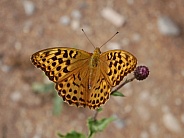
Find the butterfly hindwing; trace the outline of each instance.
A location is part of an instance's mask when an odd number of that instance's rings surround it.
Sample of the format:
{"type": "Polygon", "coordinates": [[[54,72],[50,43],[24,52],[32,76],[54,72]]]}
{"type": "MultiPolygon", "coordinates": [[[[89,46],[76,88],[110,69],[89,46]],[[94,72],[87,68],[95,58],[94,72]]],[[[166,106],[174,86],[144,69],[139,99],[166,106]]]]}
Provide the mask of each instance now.
{"type": "Polygon", "coordinates": [[[102,105],[103,104],[105,104],[110,97],[111,88],[112,88],[109,83],[107,80],[106,82],[106,80],[100,69],[100,67],[97,71],[96,78],[94,82],[95,82],[89,92],[90,96],[89,94],[89,100],[88,105],[89,107],[94,109],[102,105]]]}
{"type": "Polygon", "coordinates": [[[80,107],[81,106],[85,107],[87,105],[88,95],[88,85],[89,81],[88,76],[89,78],[89,73],[88,66],[86,65],[82,68],[84,69],[77,70],[71,75],[63,81],[57,82],[55,87],[58,92],[58,95],[64,98],[62,99],[71,105],[75,105],[80,107]]]}

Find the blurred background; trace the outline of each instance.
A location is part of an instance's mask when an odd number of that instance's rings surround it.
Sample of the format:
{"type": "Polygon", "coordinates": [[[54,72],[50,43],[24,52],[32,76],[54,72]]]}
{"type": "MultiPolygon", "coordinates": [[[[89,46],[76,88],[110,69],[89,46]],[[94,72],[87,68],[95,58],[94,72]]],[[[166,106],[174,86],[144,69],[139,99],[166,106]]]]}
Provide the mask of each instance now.
{"type": "Polygon", "coordinates": [[[184,134],[184,64],[183,60],[184,56],[184,36],[183,32],[184,28],[184,0],[178,0],[175,1],[171,0],[109,0],[105,1],[63,0],[1,0],[0,3],[0,137],[5,138],[54,138],[59,131],[63,134],[73,130],[87,134],[87,130],[86,121],[88,117],[93,116],[94,111],[84,108],[78,108],[70,106],[64,102],[61,106],[62,110],[60,115],[53,115],[53,95],[48,93],[34,93],[33,84],[43,84],[51,82],[43,75],[43,72],[33,66],[30,61],[30,56],[37,51],[45,48],[58,46],[73,47],[85,50],[92,53],[94,49],[81,30],[83,28],[89,38],[96,47],[100,46],[104,43],[115,33],[118,31],[121,32],[116,36],[102,48],[102,52],[113,49],[123,49],[128,51],[137,57],[138,61],[138,65],[145,65],[149,67],[150,71],[149,77],[143,81],[134,81],[128,84],[120,90],[126,97],[122,98],[118,97],[111,97],[109,101],[103,107],[103,111],[98,115],[98,119],[112,116],[116,116],[117,120],[109,124],[107,128],[102,132],[94,136],[97,138],[118,138],[122,137],[129,138],[182,138],[184,134]]]}

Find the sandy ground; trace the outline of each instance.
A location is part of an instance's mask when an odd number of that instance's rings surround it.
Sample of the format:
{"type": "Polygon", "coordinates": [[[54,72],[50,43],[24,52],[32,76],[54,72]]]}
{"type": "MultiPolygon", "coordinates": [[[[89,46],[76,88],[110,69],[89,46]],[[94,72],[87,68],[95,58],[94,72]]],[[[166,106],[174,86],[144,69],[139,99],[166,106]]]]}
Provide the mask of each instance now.
{"type": "Polygon", "coordinates": [[[0,101],[0,137],[5,138],[51,138],[56,137],[57,131],[65,134],[71,130],[75,130],[87,134],[86,119],[94,114],[87,108],[78,108],[69,106],[66,104],[63,105],[63,110],[60,116],[54,116],[52,113],[52,97],[48,95],[40,95],[33,93],[32,84],[36,82],[42,83],[48,79],[43,77],[43,73],[32,65],[30,61],[30,56],[35,52],[45,48],[58,46],[73,47],[85,50],[89,52],[93,52],[93,47],[82,33],[81,28],[85,29],[86,33],[95,46],[100,46],[110,38],[116,31],[121,32],[100,50],[104,51],[117,48],[127,50],[136,56],[138,60],[138,65],[145,65],[149,67],[150,71],[150,76],[142,82],[134,81],[121,89],[121,92],[127,96],[125,98],[113,97],[108,101],[103,110],[99,115],[98,119],[105,117],[116,116],[118,121],[113,122],[102,132],[94,136],[97,138],[123,138],[181,138],[184,134],[184,66],[183,62],[184,54],[184,37],[183,33],[184,27],[184,0],[152,0],[154,1],[142,0],[138,1],[132,0],[87,1],[61,0],[32,0],[32,5],[28,4],[30,11],[25,12],[25,1],[21,0],[14,0],[10,1],[2,0],[0,2],[0,101]],[[180,34],[172,36],[162,34],[159,29],[157,24],[159,17],[164,15],[171,18],[180,29],[180,34]],[[121,26],[117,25],[115,21],[110,22],[102,16],[101,12],[106,7],[111,8],[121,16],[126,21],[121,26]]]}

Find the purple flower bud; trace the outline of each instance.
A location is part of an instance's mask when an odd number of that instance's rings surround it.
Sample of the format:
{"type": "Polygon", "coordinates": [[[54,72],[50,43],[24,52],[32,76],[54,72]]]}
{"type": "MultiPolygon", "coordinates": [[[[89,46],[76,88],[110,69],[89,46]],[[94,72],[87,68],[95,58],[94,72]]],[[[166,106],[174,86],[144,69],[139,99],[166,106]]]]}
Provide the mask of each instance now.
{"type": "Polygon", "coordinates": [[[149,74],[149,70],[148,67],[144,66],[139,66],[135,69],[134,74],[135,78],[138,80],[143,80],[147,78],[149,74]]]}

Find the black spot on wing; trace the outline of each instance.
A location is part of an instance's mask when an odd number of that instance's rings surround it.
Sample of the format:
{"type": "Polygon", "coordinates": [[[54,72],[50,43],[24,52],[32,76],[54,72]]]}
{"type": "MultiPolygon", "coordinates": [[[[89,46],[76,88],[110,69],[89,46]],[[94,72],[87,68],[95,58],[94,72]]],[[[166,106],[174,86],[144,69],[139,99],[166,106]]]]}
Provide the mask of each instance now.
{"type": "Polygon", "coordinates": [[[77,58],[76,57],[78,54],[77,50],[75,54],[73,57],[73,58],[77,58]]]}
{"type": "Polygon", "coordinates": [[[121,52],[118,53],[118,58],[119,58],[123,57],[121,56],[121,52]]]}
{"type": "Polygon", "coordinates": [[[110,62],[109,67],[111,68],[113,64],[114,63],[110,62]]]}
{"type": "Polygon", "coordinates": [[[65,94],[66,94],[66,90],[62,90],[62,93],[65,94]]]}
{"type": "Polygon", "coordinates": [[[64,73],[68,73],[69,72],[66,66],[63,70],[64,73]]]}
{"type": "Polygon", "coordinates": [[[70,87],[70,83],[67,83],[67,87],[70,87]]]}
{"type": "Polygon", "coordinates": [[[58,49],[58,52],[55,53],[56,56],[61,55],[61,51],[62,50],[58,49]]]}
{"type": "Polygon", "coordinates": [[[78,87],[80,86],[76,83],[74,82],[73,81],[73,85],[77,86],[78,87]]]}
{"type": "Polygon", "coordinates": [[[51,70],[51,67],[49,66],[46,68],[49,70],[51,70]]]}
{"type": "Polygon", "coordinates": [[[63,62],[62,58],[58,58],[59,64],[62,64],[63,62]]]}
{"type": "Polygon", "coordinates": [[[67,93],[66,98],[70,99],[72,97],[68,94],[67,93]]]}
{"type": "Polygon", "coordinates": [[[61,66],[58,66],[56,69],[58,72],[61,68],[61,66]]]}
{"type": "Polygon", "coordinates": [[[112,75],[112,71],[111,69],[107,75],[110,76],[112,75]]]}
{"type": "Polygon", "coordinates": [[[69,53],[70,58],[72,58],[72,55],[74,52],[72,49],[69,53]]]}
{"type": "Polygon", "coordinates": [[[43,57],[42,62],[45,62],[47,60],[44,58],[43,57]]]}
{"type": "Polygon", "coordinates": [[[61,82],[59,85],[60,88],[63,88],[63,84],[61,82]]]}
{"type": "Polygon", "coordinates": [[[117,74],[117,70],[115,68],[114,70],[114,74],[117,74]]]}
{"type": "Polygon", "coordinates": [[[66,60],[66,65],[70,65],[70,60],[68,60],[70,59],[66,60]]]}
{"type": "Polygon", "coordinates": [[[116,53],[118,52],[114,52],[113,60],[116,60],[116,53]]]}
{"type": "Polygon", "coordinates": [[[86,101],[82,98],[79,98],[79,101],[85,102],[86,101]]]}
{"type": "Polygon", "coordinates": [[[100,89],[100,85],[99,87],[95,88],[95,90],[96,90],[100,89]]]}
{"type": "Polygon", "coordinates": [[[73,96],[72,99],[73,101],[77,101],[77,97],[75,96],[73,96]]]}
{"type": "Polygon", "coordinates": [[[117,66],[118,62],[119,61],[115,61],[114,64],[115,68],[117,66]]]}
{"type": "Polygon", "coordinates": [[[63,58],[64,56],[64,58],[68,58],[68,51],[66,50],[64,50],[63,58]]]}
{"type": "Polygon", "coordinates": [[[57,60],[57,57],[55,56],[51,58],[53,61],[57,60]]]}
{"type": "Polygon", "coordinates": [[[81,82],[81,78],[79,73],[78,76],[78,78],[81,82]]]}
{"type": "Polygon", "coordinates": [[[56,62],[53,62],[52,65],[54,68],[56,64],[56,62]]]}
{"type": "Polygon", "coordinates": [[[77,90],[74,90],[74,94],[77,94],[77,90]]]}

